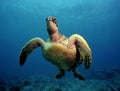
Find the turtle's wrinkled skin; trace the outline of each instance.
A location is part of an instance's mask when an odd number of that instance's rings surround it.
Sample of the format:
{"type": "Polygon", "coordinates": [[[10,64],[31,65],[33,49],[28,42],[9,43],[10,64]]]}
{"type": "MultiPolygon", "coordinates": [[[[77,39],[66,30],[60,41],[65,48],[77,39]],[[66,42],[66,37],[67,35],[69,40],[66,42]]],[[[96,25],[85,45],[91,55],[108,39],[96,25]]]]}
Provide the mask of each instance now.
{"type": "Polygon", "coordinates": [[[90,66],[92,61],[92,57],[91,50],[88,45],[84,38],[81,36],[77,34],[73,34],[70,38],[65,37],[67,36],[61,35],[58,31],[58,24],[57,26],[56,18],[50,16],[46,18],[46,21],[47,29],[49,36],[49,40],[45,42],[43,39],[39,38],[34,38],[27,42],[23,48],[22,49],[21,54],[20,52],[20,57],[19,62],[21,67],[26,61],[27,57],[32,51],[38,47],[41,47],[42,51],[43,57],[50,62],[58,67],[59,71],[56,75],[56,77],[57,79],[63,77],[65,74],[65,70],[72,71],[75,77],[76,77],[81,80],[84,80],[84,78],[76,69],[83,61],[87,70],[90,66]]]}

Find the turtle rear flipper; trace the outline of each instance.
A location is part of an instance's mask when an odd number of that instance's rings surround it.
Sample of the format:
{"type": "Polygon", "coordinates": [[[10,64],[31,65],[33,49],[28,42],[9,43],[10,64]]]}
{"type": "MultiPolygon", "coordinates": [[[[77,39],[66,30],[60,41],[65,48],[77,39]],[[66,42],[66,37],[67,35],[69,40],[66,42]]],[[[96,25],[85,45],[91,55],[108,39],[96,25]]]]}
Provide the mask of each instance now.
{"type": "Polygon", "coordinates": [[[26,43],[24,47],[23,46],[22,50],[20,54],[19,61],[20,66],[24,65],[24,63],[25,63],[28,56],[32,51],[38,47],[42,47],[43,48],[45,44],[45,42],[40,38],[36,38],[32,39],[26,43]]]}
{"type": "Polygon", "coordinates": [[[65,74],[65,71],[63,69],[59,69],[59,71],[56,75],[56,79],[62,78],[65,74]]]}
{"type": "Polygon", "coordinates": [[[79,79],[80,80],[85,80],[85,79],[74,67],[72,70],[75,77],[79,79]]]}

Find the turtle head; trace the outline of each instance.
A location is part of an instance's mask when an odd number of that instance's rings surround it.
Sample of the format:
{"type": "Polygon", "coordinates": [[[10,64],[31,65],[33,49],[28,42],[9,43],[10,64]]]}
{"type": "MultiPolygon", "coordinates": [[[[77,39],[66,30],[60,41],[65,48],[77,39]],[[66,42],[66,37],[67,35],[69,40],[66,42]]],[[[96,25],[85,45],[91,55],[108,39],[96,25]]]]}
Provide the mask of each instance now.
{"type": "Polygon", "coordinates": [[[56,20],[56,18],[51,16],[47,17],[46,20],[47,30],[50,35],[54,33],[58,32],[58,26],[56,20]]]}

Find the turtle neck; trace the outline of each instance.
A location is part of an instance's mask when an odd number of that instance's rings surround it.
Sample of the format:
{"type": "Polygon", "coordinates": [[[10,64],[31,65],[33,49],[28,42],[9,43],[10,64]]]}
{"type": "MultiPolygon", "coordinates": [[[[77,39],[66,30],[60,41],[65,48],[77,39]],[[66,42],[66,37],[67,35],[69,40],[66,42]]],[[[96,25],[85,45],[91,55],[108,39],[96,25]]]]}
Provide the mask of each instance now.
{"type": "Polygon", "coordinates": [[[52,42],[56,42],[61,38],[61,34],[59,34],[58,32],[50,35],[50,39],[52,42]]]}

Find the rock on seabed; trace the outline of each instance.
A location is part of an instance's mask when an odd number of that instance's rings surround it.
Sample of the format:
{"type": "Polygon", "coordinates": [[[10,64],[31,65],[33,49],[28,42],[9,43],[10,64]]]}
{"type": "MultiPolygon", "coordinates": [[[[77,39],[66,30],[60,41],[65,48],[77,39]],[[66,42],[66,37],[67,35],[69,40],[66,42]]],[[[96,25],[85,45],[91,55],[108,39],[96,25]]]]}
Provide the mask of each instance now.
{"type": "Polygon", "coordinates": [[[99,71],[91,74],[93,75],[91,79],[88,74],[89,79],[87,79],[84,81],[79,80],[75,78],[62,78],[58,80],[54,79],[56,78],[45,76],[40,76],[40,75],[28,77],[28,78],[18,80],[7,82],[6,82],[3,80],[0,81],[0,91],[120,91],[120,70],[113,69],[115,70],[109,71],[111,72],[99,71]]]}

